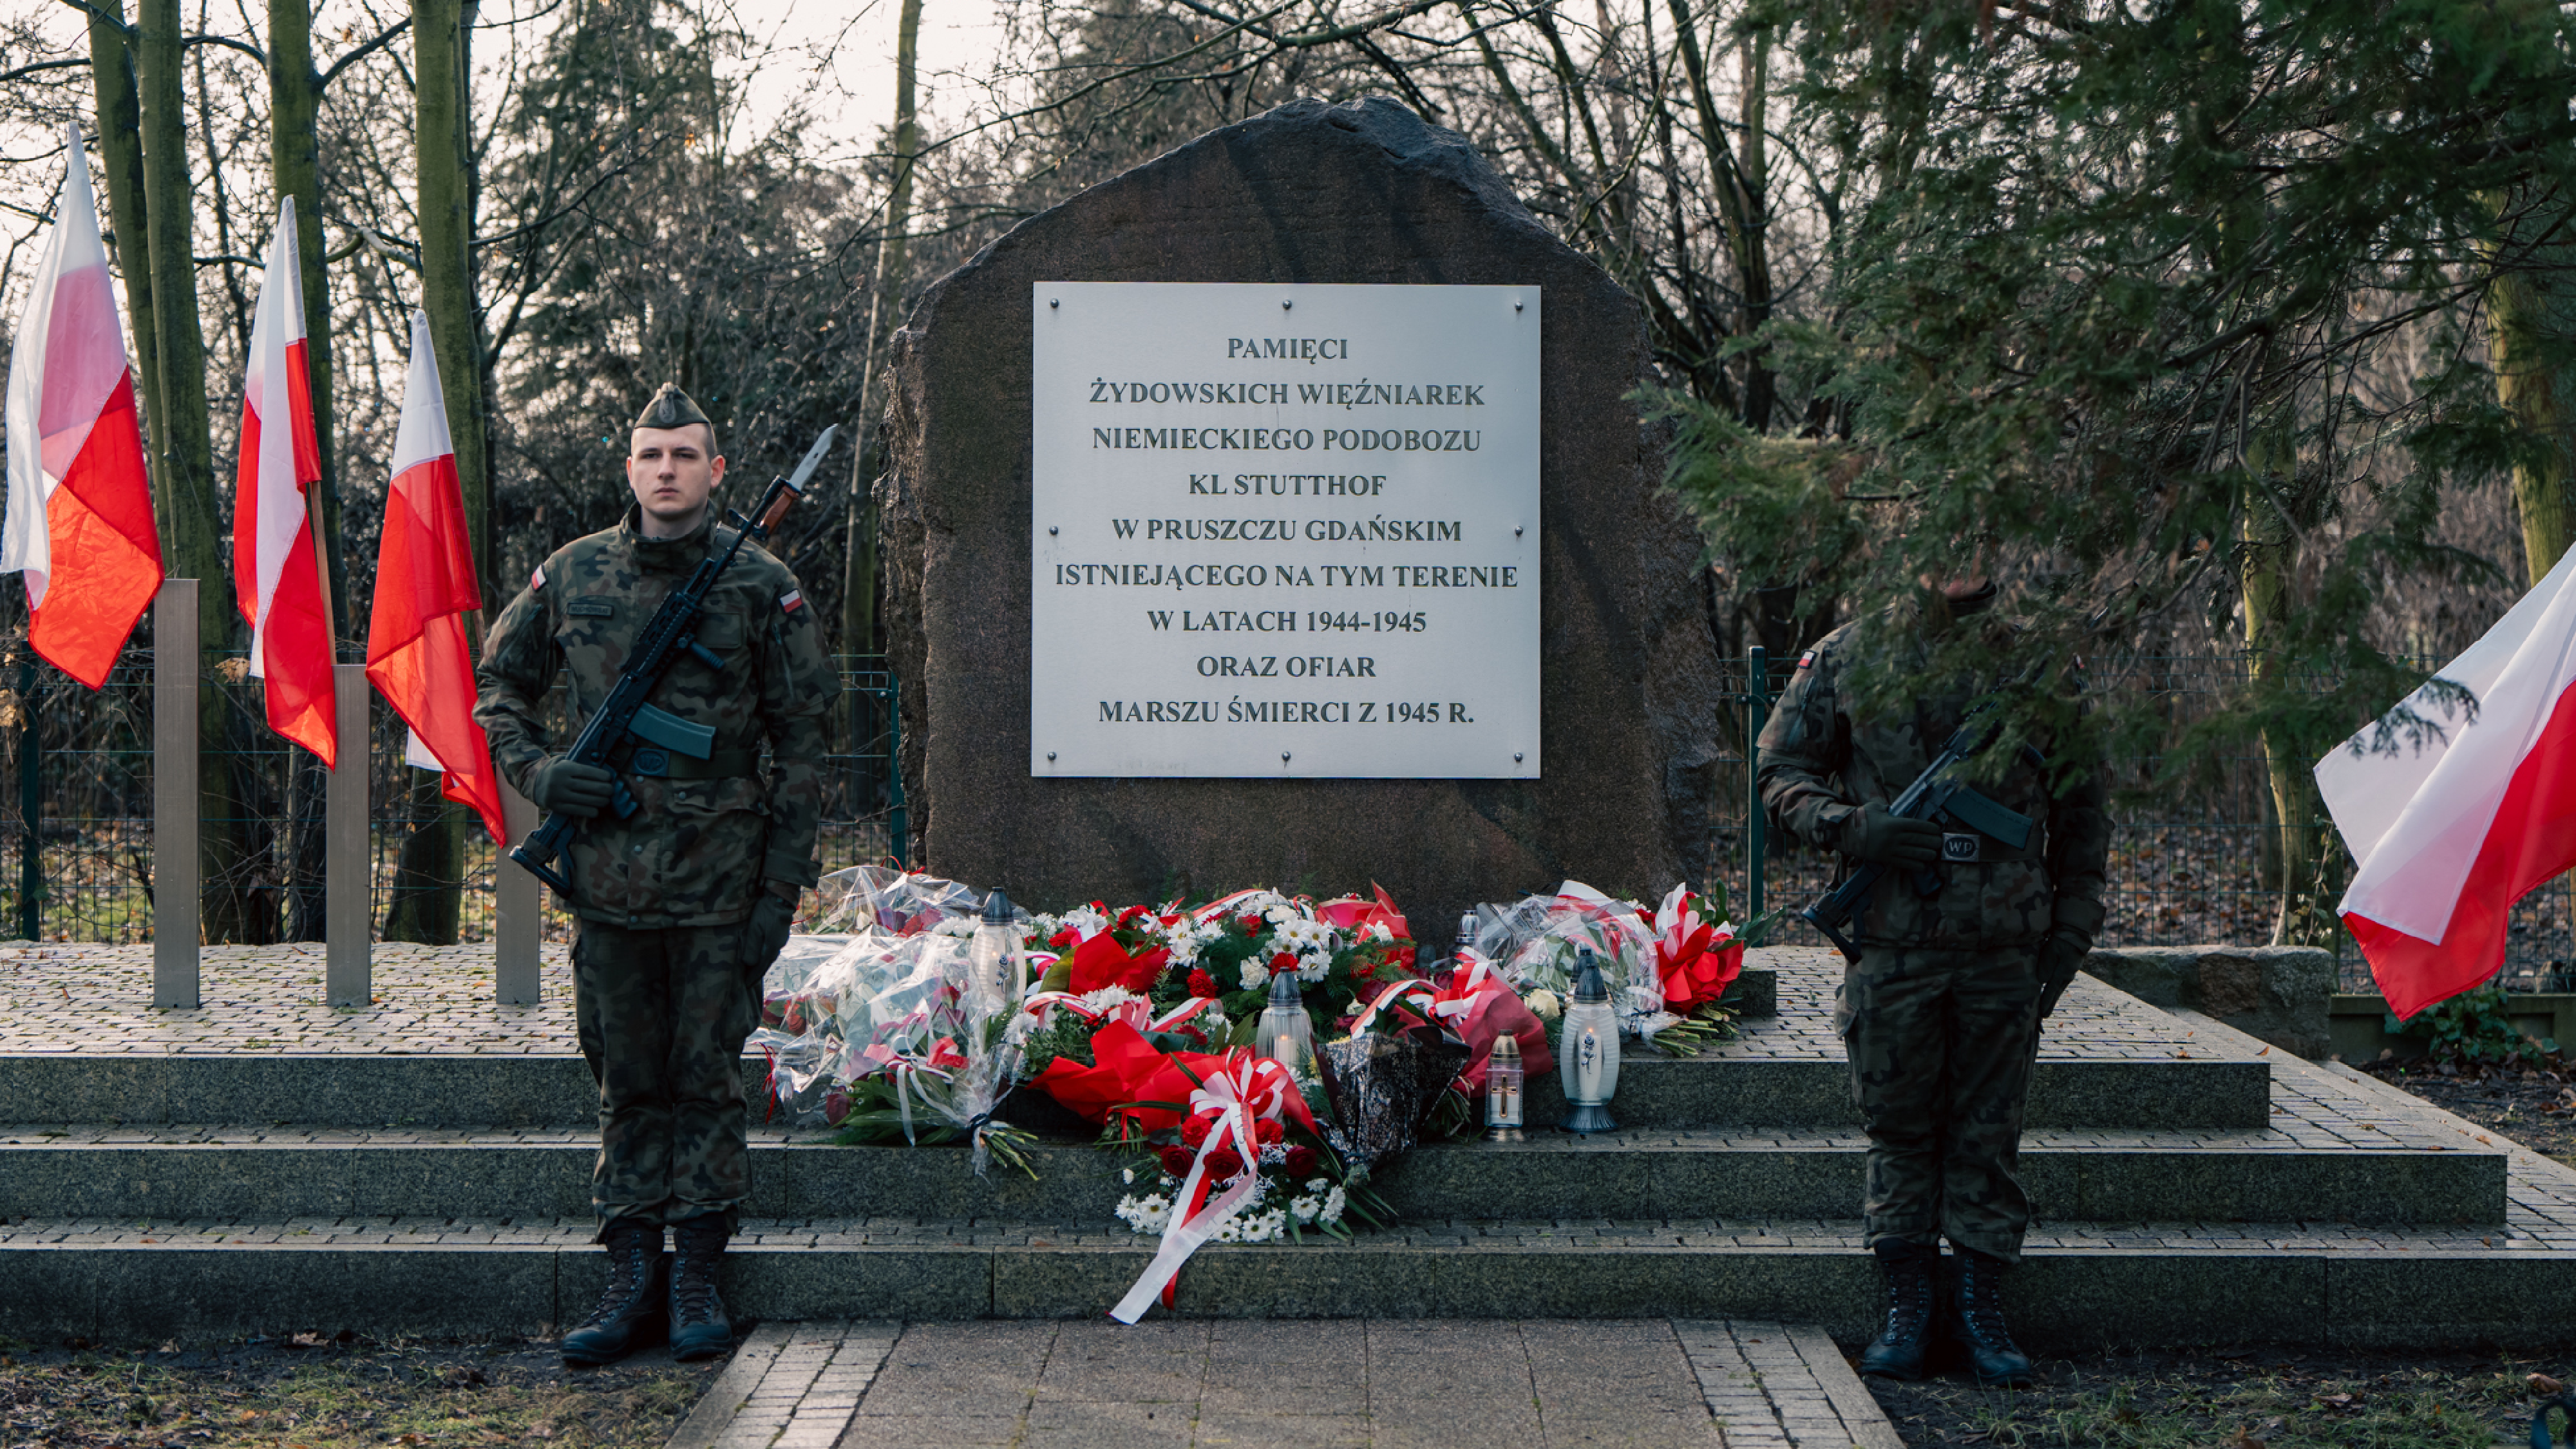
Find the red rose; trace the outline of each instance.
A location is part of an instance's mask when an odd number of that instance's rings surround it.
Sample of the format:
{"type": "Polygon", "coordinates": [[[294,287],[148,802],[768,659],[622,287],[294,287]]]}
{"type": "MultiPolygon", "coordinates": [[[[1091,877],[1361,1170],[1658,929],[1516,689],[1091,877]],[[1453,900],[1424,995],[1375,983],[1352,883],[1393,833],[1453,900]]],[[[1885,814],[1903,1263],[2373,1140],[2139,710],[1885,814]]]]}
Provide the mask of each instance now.
{"type": "Polygon", "coordinates": [[[1377,967],[1376,962],[1361,962],[1354,967],[1352,972],[1354,979],[1363,982],[1370,982],[1374,980],[1377,967]]]}
{"type": "Polygon", "coordinates": [[[1189,1149],[1175,1144],[1160,1149],[1158,1155],[1163,1172],[1175,1177],[1184,1177],[1191,1169],[1195,1154],[1189,1149]]]}
{"type": "Polygon", "coordinates": [[[1282,1124],[1277,1120],[1263,1119],[1256,1124],[1256,1137],[1258,1142],[1263,1145],[1277,1144],[1283,1140],[1284,1132],[1282,1124]]]}
{"type": "Polygon", "coordinates": [[[1049,939],[1048,946],[1059,951],[1069,948],[1077,943],[1078,937],[1077,933],[1071,926],[1062,929],[1049,939]]]}
{"type": "Polygon", "coordinates": [[[826,1093],[824,1105],[824,1114],[827,1124],[837,1125],[847,1117],[851,1108],[851,1101],[846,1092],[836,1089],[826,1093]]]}
{"type": "Polygon", "coordinates": [[[1240,1155],[1232,1147],[1222,1147],[1206,1155],[1205,1160],[1210,1181],[1222,1183],[1239,1176],[1244,1171],[1244,1164],[1240,1155]]]}
{"type": "Polygon", "coordinates": [[[1259,935],[1266,925],[1263,917],[1256,915],[1245,915],[1236,922],[1247,935],[1259,935]]]}
{"type": "Polygon", "coordinates": [[[1210,973],[1202,969],[1191,971],[1187,980],[1188,990],[1193,997],[1206,998],[1215,998],[1221,993],[1218,984],[1210,973]]]}
{"type": "Polygon", "coordinates": [[[1300,1145],[1287,1147],[1285,1154],[1285,1170],[1292,1177],[1303,1181],[1313,1172],[1317,1164],[1317,1155],[1311,1147],[1300,1145]]]}
{"type": "Polygon", "coordinates": [[[1183,1144],[1194,1150],[1203,1144],[1212,1129],[1212,1119],[1205,1116],[1193,1116],[1182,1122],[1180,1133],[1183,1144]]]}
{"type": "Polygon", "coordinates": [[[1268,969],[1274,974],[1282,972],[1295,973],[1298,965],[1297,958],[1293,953],[1282,951],[1274,954],[1270,960],[1268,969]]]}

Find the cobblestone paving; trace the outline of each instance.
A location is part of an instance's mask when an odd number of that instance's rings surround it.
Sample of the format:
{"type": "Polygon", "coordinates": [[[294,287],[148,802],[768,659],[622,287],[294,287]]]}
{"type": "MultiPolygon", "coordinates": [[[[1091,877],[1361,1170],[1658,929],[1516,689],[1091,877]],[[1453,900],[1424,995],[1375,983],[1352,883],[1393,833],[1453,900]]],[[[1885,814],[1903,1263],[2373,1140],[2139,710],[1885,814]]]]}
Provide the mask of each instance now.
{"type": "MultiPolygon", "coordinates": [[[[2261,1054],[2266,1044],[2239,1037],[2223,1044],[2153,1007],[2081,975],[2046,1024],[2039,1053],[2042,1059],[2131,1060],[2186,1059],[2238,1060],[2261,1054]]],[[[1703,1051],[1703,1059],[1844,1059],[1844,1050],[1832,1023],[1835,995],[1843,974],[1842,958],[1832,948],[1774,947],[1747,952],[1747,959],[1777,971],[1777,1015],[1741,1021],[1738,1038],[1703,1051]]]]}
{"type": "Polygon", "coordinates": [[[1831,1338],[1812,1328],[1757,1321],[1674,1322],[1674,1327],[1713,1416],[1722,1428],[1729,1449],[1904,1449],[1903,1442],[1831,1338]]]}
{"type": "Polygon", "coordinates": [[[151,1006],[152,946],[52,945],[0,947],[0,1055],[451,1054],[567,1056],[579,1053],[570,1013],[571,976],[567,947],[547,944],[541,955],[541,1005],[504,1007],[495,1002],[493,947],[378,944],[372,959],[373,1006],[337,1010],[321,1004],[325,947],[318,943],[203,947],[199,1009],[159,1010],[151,1006]]]}
{"type": "MultiPolygon", "coordinates": [[[[59,944],[0,946],[0,1055],[463,1054],[570,1056],[579,1052],[570,1015],[571,980],[566,946],[543,947],[540,1005],[513,1008],[496,1004],[491,946],[442,947],[384,943],[373,948],[373,1006],[338,1010],[320,1004],[324,963],[322,943],[204,947],[201,1008],[184,1011],[151,1008],[151,946],[59,944]]],[[[1779,1015],[1744,1020],[1741,1036],[1702,1055],[1717,1059],[1843,1059],[1830,1018],[1841,958],[1828,948],[1778,947],[1748,952],[1749,961],[1778,970],[1779,1015]]],[[[2042,1036],[2043,1059],[2149,1059],[2236,1055],[2174,1026],[2174,1018],[2087,979],[2080,980],[2042,1036]]]]}

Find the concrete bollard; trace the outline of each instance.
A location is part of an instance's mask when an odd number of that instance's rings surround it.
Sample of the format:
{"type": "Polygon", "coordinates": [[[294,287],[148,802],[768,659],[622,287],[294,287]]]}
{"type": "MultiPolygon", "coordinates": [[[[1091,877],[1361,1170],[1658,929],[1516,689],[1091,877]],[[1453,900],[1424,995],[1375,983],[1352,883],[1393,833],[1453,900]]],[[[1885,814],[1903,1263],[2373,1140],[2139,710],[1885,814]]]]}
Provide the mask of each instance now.
{"type": "Polygon", "coordinates": [[[154,605],[153,806],[154,1007],[194,1009],[200,1005],[200,893],[198,795],[199,741],[199,677],[198,580],[165,578],[154,605]]]}
{"type": "Polygon", "coordinates": [[[507,848],[524,840],[541,823],[538,808],[503,780],[500,789],[510,840],[497,851],[494,870],[496,969],[496,1002],[502,1005],[537,1005],[540,1001],[540,947],[542,935],[543,886],[534,875],[507,858],[507,848]]]}
{"type": "Polygon", "coordinates": [[[332,1007],[365,1007],[371,1003],[372,869],[370,834],[371,690],[362,664],[340,663],[334,669],[339,756],[326,790],[325,1002],[332,1007]]]}

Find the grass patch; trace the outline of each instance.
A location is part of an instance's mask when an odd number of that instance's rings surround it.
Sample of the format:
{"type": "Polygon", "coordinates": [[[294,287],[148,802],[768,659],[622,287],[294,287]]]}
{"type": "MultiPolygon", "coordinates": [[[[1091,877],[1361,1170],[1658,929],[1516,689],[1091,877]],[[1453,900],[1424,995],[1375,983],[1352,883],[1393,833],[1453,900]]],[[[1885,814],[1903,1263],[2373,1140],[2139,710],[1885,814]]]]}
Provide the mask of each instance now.
{"type": "Polygon", "coordinates": [[[474,1445],[660,1446],[705,1389],[722,1363],[680,1365],[659,1351],[601,1370],[564,1370],[549,1342],[328,1339],[299,1335],[207,1347],[114,1352],[91,1348],[32,1349],[17,1343],[0,1352],[0,1443],[57,1446],[305,1446],[310,1449],[368,1446],[474,1445]]]}
{"type": "Polygon", "coordinates": [[[2526,1373],[2549,1364],[2491,1356],[2311,1354],[2240,1350],[2129,1355],[2042,1363],[2042,1382],[2027,1390],[1983,1390],[1955,1378],[1907,1385],[1865,1380],[1908,1445],[1973,1445],[2004,1449],[2444,1449],[2487,1449],[2499,1443],[2527,1442],[2533,1398],[2523,1383],[2526,1373]]]}

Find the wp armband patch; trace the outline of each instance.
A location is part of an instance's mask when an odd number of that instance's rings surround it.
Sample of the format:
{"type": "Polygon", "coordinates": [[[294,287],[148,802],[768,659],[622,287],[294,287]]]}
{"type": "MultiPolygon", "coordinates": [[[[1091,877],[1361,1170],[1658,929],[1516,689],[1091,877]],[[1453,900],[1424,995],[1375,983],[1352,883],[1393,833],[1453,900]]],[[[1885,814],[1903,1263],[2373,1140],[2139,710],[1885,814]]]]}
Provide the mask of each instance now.
{"type": "Polygon", "coordinates": [[[541,563],[533,570],[530,589],[540,591],[545,587],[546,577],[541,563]]]}
{"type": "Polygon", "coordinates": [[[803,606],[804,601],[800,590],[792,589],[778,596],[778,604],[783,613],[792,613],[803,606]]]}

